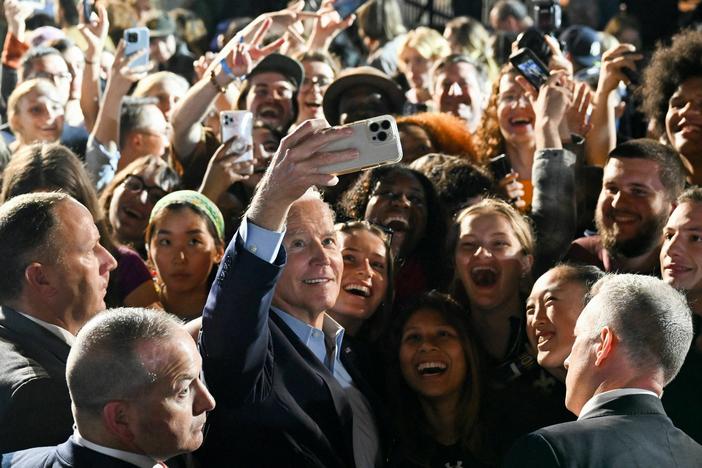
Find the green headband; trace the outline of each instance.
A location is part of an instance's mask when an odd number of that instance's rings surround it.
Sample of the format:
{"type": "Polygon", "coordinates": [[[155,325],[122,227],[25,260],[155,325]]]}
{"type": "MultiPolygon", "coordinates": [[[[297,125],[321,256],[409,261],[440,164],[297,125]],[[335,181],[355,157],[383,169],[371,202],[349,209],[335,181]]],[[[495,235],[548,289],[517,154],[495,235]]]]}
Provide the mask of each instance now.
{"type": "Polygon", "coordinates": [[[159,212],[172,205],[189,205],[209,218],[213,225],[220,240],[224,240],[224,219],[220,210],[209,198],[198,192],[190,190],[180,190],[171,193],[160,199],[154,206],[151,212],[149,220],[150,225],[159,212]]]}

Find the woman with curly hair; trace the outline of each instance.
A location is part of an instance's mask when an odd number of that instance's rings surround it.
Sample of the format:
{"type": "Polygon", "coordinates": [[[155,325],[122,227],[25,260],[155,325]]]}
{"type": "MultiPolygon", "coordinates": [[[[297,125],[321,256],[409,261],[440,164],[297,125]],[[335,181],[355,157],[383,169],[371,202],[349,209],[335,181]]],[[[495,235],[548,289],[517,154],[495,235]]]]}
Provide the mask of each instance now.
{"type": "Polygon", "coordinates": [[[364,172],[358,181],[344,194],[339,207],[342,215],[351,220],[364,220],[390,229],[392,233],[390,246],[398,267],[395,282],[396,304],[401,304],[426,290],[443,286],[445,266],[443,251],[444,240],[446,235],[446,219],[441,205],[433,185],[423,174],[401,165],[393,165],[380,167],[364,172]]]}
{"type": "Polygon", "coordinates": [[[516,179],[522,187],[517,187],[517,191],[511,193],[510,199],[517,196],[524,201],[517,206],[530,205],[533,191],[531,176],[534,154],[536,147],[534,128],[536,117],[532,106],[523,89],[516,81],[518,73],[510,63],[501,69],[497,79],[493,83],[491,94],[480,124],[477,136],[478,152],[485,162],[501,154],[506,155],[514,172],[500,181],[496,181],[500,186],[505,187],[516,179]]]}
{"type": "Polygon", "coordinates": [[[403,163],[408,164],[429,153],[439,153],[456,156],[460,156],[472,162],[480,163],[479,156],[474,147],[471,134],[467,129],[464,122],[459,118],[449,113],[431,113],[427,112],[397,118],[397,122],[403,151],[403,163]]]}
{"type": "Polygon", "coordinates": [[[643,109],[654,131],[669,142],[680,154],[690,175],[690,182],[697,185],[702,183],[702,60],[702,31],[685,31],[675,36],[670,46],[657,49],[644,73],[642,93],[644,97],[643,109]]]}

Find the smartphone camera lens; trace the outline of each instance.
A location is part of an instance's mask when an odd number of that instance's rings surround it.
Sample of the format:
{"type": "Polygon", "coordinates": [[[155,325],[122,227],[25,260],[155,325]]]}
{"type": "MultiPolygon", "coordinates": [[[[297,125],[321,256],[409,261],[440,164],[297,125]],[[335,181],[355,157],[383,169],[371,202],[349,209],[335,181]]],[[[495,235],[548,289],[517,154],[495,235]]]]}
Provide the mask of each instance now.
{"type": "Polygon", "coordinates": [[[379,141],[385,141],[387,138],[387,133],[383,131],[380,131],[377,136],[379,141]]]}
{"type": "Polygon", "coordinates": [[[138,37],[137,33],[131,32],[127,34],[127,41],[133,43],[137,42],[138,41],[138,37]]]}
{"type": "Polygon", "coordinates": [[[386,120],[381,122],[381,127],[385,130],[389,130],[390,128],[390,122],[386,120]]]}
{"type": "Polygon", "coordinates": [[[376,122],[372,122],[369,127],[372,132],[377,132],[379,129],[380,128],[378,123],[376,122]]]}

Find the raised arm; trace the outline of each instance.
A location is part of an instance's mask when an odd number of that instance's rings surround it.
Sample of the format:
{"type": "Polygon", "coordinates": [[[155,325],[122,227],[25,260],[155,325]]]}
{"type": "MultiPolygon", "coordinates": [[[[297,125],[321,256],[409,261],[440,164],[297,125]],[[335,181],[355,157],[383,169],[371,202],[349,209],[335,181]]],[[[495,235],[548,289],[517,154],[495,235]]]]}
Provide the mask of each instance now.
{"type": "Polygon", "coordinates": [[[85,60],[86,64],[83,73],[80,104],[86,127],[89,132],[93,130],[100,106],[100,83],[99,78],[101,56],[106,41],[109,28],[109,22],[106,9],[101,2],[96,2],[94,6],[97,13],[97,18],[87,24],[83,19],[83,9],[79,8],[82,23],[77,27],[88,45],[85,51],[85,60]]]}
{"type": "Polygon", "coordinates": [[[280,240],[290,206],[313,185],[326,186],[335,184],[338,180],[335,176],[318,173],[317,167],[358,157],[356,150],[326,152],[323,147],[331,142],[352,134],[346,129],[326,129],[326,122],[321,119],[307,122],[283,139],[252,201],[241,228],[228,247],[214,282],[203,314],[200,346],[204,361],[205,377],[216,398],[221,391],[236,396],[248,395],[254,388],[263,390],[266,364],[272,357],[269,351],[270,331],[268,327],[268,315],[274,287],[284,262],[284,252],[267,248],[269,258],[263,258],[263,242],[280,240]]]}
{"type": "Polygon", "coordinates": [[[535,275],[539,275],[548,269],[565,253],[574,233],[577,217],[575,199],[575,182],[574,177],[575,155],[563,149],[559,129],[573,97],[567,72],[559,71],[552,73],[545,85],[535,94],[533,88],[525,88],[529,85],[520,77],[519,82],[525,89],[532,103],[536,117],[535,128],[536,151],[532,171],[532,182],[534,187],[531,216],[536,234],[536,251],[533,271],[535,275]]]}
{"type": "Polygon", "coordinates": [[[635,47],[630,44],[620,44],[603,53],[602,62],[597,89],[595,93],[591,118],[592,128],[585,143],[586,162],[590,165],[603,167],[609,153],[616,145],[615,108],[617,100],[614,93],[620,82],[629,83],[628,79],[623,72],[625,68],[636,71],[636,61],[643,59],[643,55],[635,53],[635,47]]]}
{"type": "Polygon", "coordinates": [[[271,24],[270,19],[259,23],[251,40],[246,42],[249,26],[234,38],[226,47],[227,53],[218,55],[197,83],[189,89],[184,98],[180,100],[172,115],[173,141],[175,152],[184,165],[192,154],[202,134],[202,120],[217,96],[226,89],[234,80],[245,77],[257,62],[280,47],[282,40],[278,40],[264,47],[259,46],[271,24]],[[232,73],[228,73],[220,64],[225,59],[232,73]]]}

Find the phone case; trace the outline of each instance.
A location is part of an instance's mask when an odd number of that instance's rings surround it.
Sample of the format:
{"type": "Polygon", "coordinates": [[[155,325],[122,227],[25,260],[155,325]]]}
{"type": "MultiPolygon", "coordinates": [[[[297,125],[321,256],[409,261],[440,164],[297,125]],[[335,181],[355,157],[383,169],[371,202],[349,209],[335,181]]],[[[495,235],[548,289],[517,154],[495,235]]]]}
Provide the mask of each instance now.
{"type": "MultiPolygon", "coordinates": [[[[235,136],[242,140],[246,145],[253,146],[253,139],[252,135],[253,129],[253,114],[249,111],[235,110],[237,111],[224,111],[220,112],[220,126],[221,142],[225,143],[235,136]]],[[[236,158],[235,162],[248,161],[253,159],[253,152],[250,150],[236,158]]]]}
{"type": "Polygon", "coordinates": [[[397,163],[402,160],[402,150],[396,120],[390,115],[384,115],[352,123],[344,126],[353,128],[353,134],[347,138],[332,143],[326,146],[324,150],[335,151],[356,148],[360,153],[358,158],[340,163],[321,167],[320,171],[324,173],[340,175],[383,165],[397,163]]]}
{"type": "Polygon", "coordinates": [[[144,27],[127,28],[124,32],[125,49],[125,56],[128,57],[144,49],[146,50],[146,54],[130,64],[130,67],[146,66],[149,62],[149,30],[144,27]]]}

